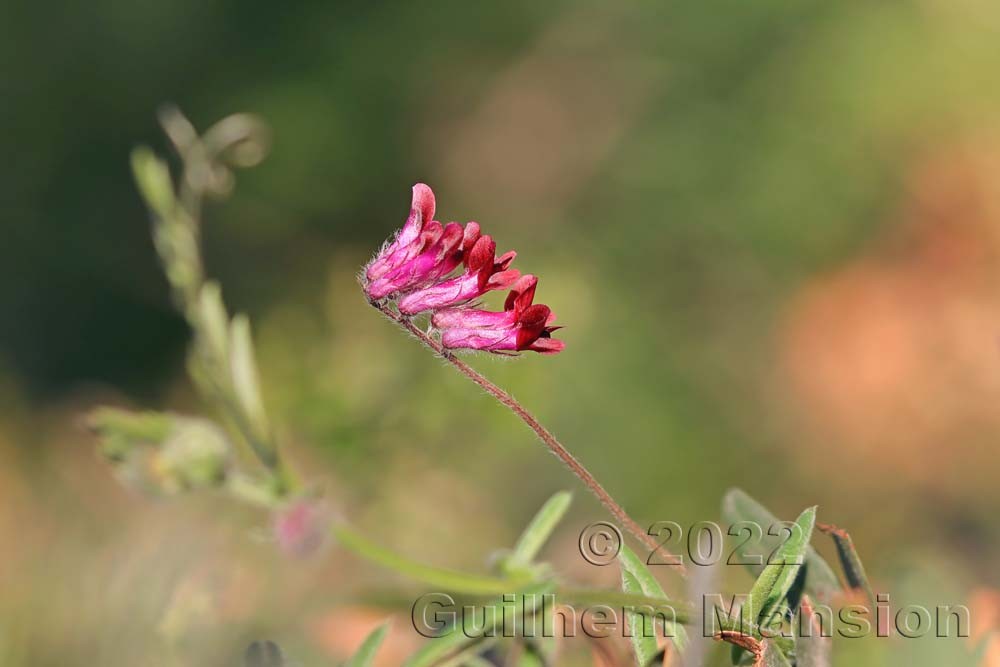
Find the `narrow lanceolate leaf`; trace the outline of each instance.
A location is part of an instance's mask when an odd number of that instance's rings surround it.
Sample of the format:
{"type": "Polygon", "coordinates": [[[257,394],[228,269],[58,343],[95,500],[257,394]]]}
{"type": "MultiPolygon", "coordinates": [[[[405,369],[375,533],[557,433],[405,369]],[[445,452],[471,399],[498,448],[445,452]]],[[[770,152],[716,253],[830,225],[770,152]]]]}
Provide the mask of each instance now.
{"type": "MultiPolygon", "coordinates": [[[[768,531],[773,527],[785,525],[762,505],[739,488],[732,488],[724,495],[722,506],[722,515],[741,542],[730,561],[731,564],[743,564],[756,577],[762,572],[770,554],[780,545],[785,536],[785,530],[768,531]]],[[[810,545],[805,552],[805,569],[804,592],[810,594],[818,602],[829,603],[836,594],[842,590],[841,584],[830,565],[810,545]]]]}
{"type": "Polygon", "coordinates": [[[427,565],[410,559],[372,541],[343,522],[335,522],[331,527],[331,532],[338,544],[367,560],[399,574],[420,581],[439,589],[473,595],[494,595],[506,592],[529,583],[525,579],[502,578],[463,572],[455,570],[427,565]]]}
{"type": "Polygon", "coordinates": [[[380,625],[368,635],[354,655],[345,663],[344,667],[371,667],[374,661],[375,656],[389,629],[389,622],[387,621],[380,625]]]}
{"type": "MultiPolygon", "coordinates": [[[[648,622],[646,618],[636,613],[626,612],[627,629],[638,667],[648,667],[657,656],[659,649],[656,637],[655,624],[648,622]],[[653,629],[651,633],[644,632],[647,629],[653,629]]],[[[636,579],[624,566],[621,571],[622,581],[622,589],[625,593],[640,594],[644,592],[636,579]]]]}
{"type": "Polygon", "coordinates": [[[217,283],[209,282],[203,286],[199,295],[198,318],[195,325],[198,334],[203,339],[206,351],[211,356],[209,361],[213,366],[228,364],[228,318],[221,294],[221,288],[217,283]]]}
{"type": "Polygon", "coordinates": [[[817,529],[831,536],[835,543],[839,557],[848,585],[853,589],[862,591],[867,597],[872,609],[876,606],[875,595],[867,577],[863,564],[851,538],[846,530],[827,524],[818,524],[817,529]]]}
{"type": "Polygon", "coordinates": [[[525,567],[530,565],[567,511],[572,499],[572,495],[564,490],[555,494],[545,503],[526,528],[520,537],[508,562],[510,567],[525,567]]]}
{"type": "Polygon", "coordinates": [[[468,663],[469,659],[485,647],[484,645],[488,640],[481,636],[470,637],[458,627],[453,629],[445,635],[427,640],[419,650],[413,654],[403,663],[402,667],[437,667],[454,659],[460,659],[468,663]]]}
{"type": "Polygon", "coordinates": [[[519,662],[519,667],[545,667],[554,664],[555,642],[555,636],[549,637],[540,637],[530,640],[526,640],[523,649],[519,662]]]}
{"type": "Polygon", "coordinates": [[[746,603],[747,607],[746,617],[752,622],[768,626],[773,615],[779,608],[791,588],[805,561],[805,554],[810,541],[815,521],[816,506],[804,510],[793,525],[791,534],[766,565],[754,584],[746,603]]]}
{"type": "MultiPolygon", "coordinates": [[[[623,545],[618,557],[623,573],[623,584],[625,572],[631,575],[639,587],[641,593],[648,597],[668,601],[669,599],[658,582],[643,562],[631,549],[623,545]]],[[[667,621],[665,631],[671,637],[678,650],[683,652],[687,644],[687,635],[685,629],[678,623],[674,623],[667,621]]],[[[633,617],[639,614],[632,614],[633,617]]]]}
{"type": "Polygon", "coordinates": [[[471,659],[494,642],[504,629],[497,626],[504,622],[504,613],[513,603],[515,609],[524,610],[524,614],[535,613],[543,603],[543,596],[552,592],[552,584],[544,583],[531,586],[521,591],[514,603],[504,601],[502,597],[490,604],[472,609],[470,613],[461,613],[455,624],[440,636],[427,640],[421,648],[403,663],[403,667],[440,667],[472,664],[471,659]]]}
{"type": "Polygon", "coordinates": [[[254,641],[248,647],[244,655],[243,667],[285,667],[286,663],[284,656],[279,646],[272,641],[268,640],[254,641]]]}
{"type": "Polygon", "coordinates": [[[238,315],[233,318],[230,329],[230,360],[233,388],[241,408],[257,439],[264,440],[268,438],[269,427],[261,396],[258,373],[255,360],[249,321],[245,315],[238,315]]]}
{"type": "Polygon", "coordinates": [[[133,174],[140,192],[148,207],[160,218],[166,218],[172,215],[176,207],[173,184],[167,164],[156,156],[148,147],[143,146],[133,149],[131,156],[131,163],[133,174]]]}

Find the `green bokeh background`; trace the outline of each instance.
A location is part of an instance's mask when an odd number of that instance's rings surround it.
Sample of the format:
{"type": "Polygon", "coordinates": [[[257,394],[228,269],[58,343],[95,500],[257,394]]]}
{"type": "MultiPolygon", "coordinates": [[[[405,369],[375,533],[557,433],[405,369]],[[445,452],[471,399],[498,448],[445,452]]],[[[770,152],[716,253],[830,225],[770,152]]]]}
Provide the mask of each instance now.
{"type": "MultiPolygon", "coordinates": [[[[933,299],[965,303],[963,287],[922,262],[919,250],[957,236],[976,249],[997,241],[986,230],[1000,215],[956,206],[921,216],[919,203],[955,144],[969,148],[948,202],[996,196],[999,171],[989,166],[1000,109],[1000,8],[985,0],[873,2],[537,3],[124,2],[105,2],[0,6],[0,201],[4,231],[0,254],[0,662],[13,665],[233,664],[249,640],[272,636],[303,664],[329,664],[359,640],[367,618],[408,609],[420,586],[390,578],[332,548],[320,559],[290,563],[265,542],[267,519],[212,496],[158,502],[121,489],[96,457],[78,416],[101,401],[196,413],[200,408],[182,370],[189,332],[172,310],[128,169],[128,151],[139,142],[167,150],[154,121],[157,106],[172,100],[201,128],[231,112],[252,110],[274,130],[273,152],[261,166],[240,174],[233,198],[208,210],[204,252],[230,306],[254,319],[266,398],[298,467],[324,488],[337,508],[386,544],[435,563],[482,569],[492,549],[509,545],[534,509],[557,488],[577,490],[573,513],[547,555],[572,577],[613,584],[614,578],[580,561],[575,534],[605,514],[514,418],[371,311],[354,283],[355,272],[405,217],[414,181],[434,186],[440,219],[476,220],[540,280],[538,299],[557,311],[568,349],[557,357],[471,361],[536,412],[643,522],[718,520],[718,501],[727,487],[740,485],[786,519],[817,502],[821,519],[851,528],[877,586],[902,604],[971,604],[999,582],[995,444],[1000,422],[947,407],[1000,398],[992,384],[969,398],[955,372],[1000,376],[994,328],[961,339],[966,366],[917,372],[936,392],[912,394],[902,371],[869,412],[893,414],[897,394],[943,416],[943,430],[900,419],[888,439],[855,414],[847,431],[824,429],[824,414],[853,414],[799,388],[811,375],[790,347],[789,313],[823,281],[863,262],[856,295],[862,302],[884,272],[918,273],[945,285],[900,327],[906,341],[942,320],[933,299]],[[932,222],[902,233],[911,217],[932,222]]],[[[958,640],[841,643],[837,664],[962,664],[969,642],[958,640]]],[[[984,250],[975,276],[1000,286],[1000,261],[984,250]]],[[[835,315],[829,348],[866,306],[835,315]]],[[[894,350],[873,339],[865,357],[876,369],[894,350]]],[[[852,396],[851,355],[844,352],[841,379],[852,396]]],[[[750,579],[725,569],[726,584],[745,589],[750,579]]],[[[589,664],[576,647],[565,664],[589,664]]],[[[974,621],[994,612],[973,605],[974,621]]]]}

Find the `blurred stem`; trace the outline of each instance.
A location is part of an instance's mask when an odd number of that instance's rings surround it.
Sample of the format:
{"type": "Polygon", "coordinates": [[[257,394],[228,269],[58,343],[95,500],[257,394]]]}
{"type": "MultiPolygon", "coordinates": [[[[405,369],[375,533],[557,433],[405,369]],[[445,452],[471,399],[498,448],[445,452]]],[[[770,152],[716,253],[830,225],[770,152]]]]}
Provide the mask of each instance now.
{"type": "Polygon", "coordinates": [[[682,576],[686,575],[685,569],[678,558],[668,552],[631,517],[624,509],[603,487],[584,465],[575,458],[566,447],[511,395],[487,379],[477,371],[461,360],[413,323],[410,319],[395,311],[384,301],[371,304],[391,320],[404,328],[424,344],[519,417],[558,458],[573,472],[612,515],[620,523],[652,552],[677,561],[676,569],[682,576]]]}
{"type": "Polygon", "coordinates": [[[147,148],[141,147],[132,152],[132,167],[139,190],[153,216],[155,243],[178,309],[188,322],[194,334],[195,363],[189,373],[204,398],[215,405],[230,429],[239,436],[269,473],[268,488],[262,491],[239,482],[232,491],[256,502],[264,502],[266,492],[279,499],[298,487],[297,478],[279,455],[278,445],[259,397],[253,348],[246,319],[240,316],[231,320],[226,313],[218,286],[206,280],[200,241],[202,204],[205,196],[227,196],[232,186],[232,167],[255,165],[266,154],[267,132],[259,122],[242,114],[227,117],[210,128],[202,136],[177,108],[165,107],[159,114],[161,125],[176,149],[182,165],[179,183],[175,182],[166,163],[147,148]],[[235,363],[244,373],[236,378],[235,363]],[[247,399],[247,391],[256,396],[256,401],[247,399]]]}
{"type": "Polygon", "coordinates": [[[473,645],[458,653],[440,662],[436,663],[436,667],[494,667],[495,663],[485,659],[480,655],[498,643],[497,638],[486,638],[477,642],[473,645]]]}
{"type": "MultiPolygon", "coordinates": [[[[526,588],[534,586],[539,594],[553,593],[550,583],[540,582],[528,577],[501,578],[475,574],[423,564],[412,560],[372,541],[345,523],[340,521],[332,523],[331,532],[337,543],[366,560],[418,581],[452,592],[476,596],[481,595],[491,596],[524,593],[526,588]]],[[[657,615],[665,613],[672,615],[677,623],[691,623],[696,616],[689,606],[666,601],[661,598],[625,593],[613,590],[585,589],[559,587],[554,589],[555,598],[569,605],[582,606],[603,605],[626,608],[636,613],[657,615]]],[[[736,627],[736,623],[722,615],[722,628],[729,630],[736,627]]]]}
{"type": "Polygon", "coordinates": [[[506,579],[463,572],[446,568],[431,566],[414,561],[373,542],[343,522],[335,522],[330,530],[338,543],[367,560],[411,578],[445,590],[472,595],[500,595],[514,592],[520,588],[532,583],[532,579],[521,577],[506,579]]]}
{"type": "Polygon", "coordinates": [[[585,606],[604,605],[622,608],[628,608],[638,614],[649,613],[666,613],[673,616],[676,623],[685,624],[691,623],[696,616],[688,606],[680,606],[676,603],[659,598],[636,594],[626,593],[620,591],[560,588],[556,594],[558,598],[563,599],[565,603],[574,606],[585,606]]]}

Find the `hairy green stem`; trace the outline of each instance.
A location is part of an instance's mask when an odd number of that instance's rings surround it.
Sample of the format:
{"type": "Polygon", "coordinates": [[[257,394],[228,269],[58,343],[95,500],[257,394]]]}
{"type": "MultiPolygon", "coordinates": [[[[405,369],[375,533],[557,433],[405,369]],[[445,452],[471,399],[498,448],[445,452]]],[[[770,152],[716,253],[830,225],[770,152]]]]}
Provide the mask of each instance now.
{"type": "Polygon", "coordinates": [[[520,588],[532,583],[532,579],[523,577],[503,578],[467,573],[451,569],[427,565],[410,559],[373,542],[343,522],[333,523],[331,531],[338,543],[360,556],[374,563],[421,582],[450,591],[472,595],[499,595],[516,592],[520,588]]]}

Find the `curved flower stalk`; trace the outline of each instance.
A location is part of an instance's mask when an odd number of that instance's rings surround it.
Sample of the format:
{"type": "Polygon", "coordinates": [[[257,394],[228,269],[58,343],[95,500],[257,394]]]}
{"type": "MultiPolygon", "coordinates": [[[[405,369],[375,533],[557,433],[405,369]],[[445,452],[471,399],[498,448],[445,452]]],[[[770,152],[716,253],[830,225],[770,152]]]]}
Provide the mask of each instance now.
{"type": "MultiPolygon", "coordinates": [[[[445,231],[432,218],[437,210],[433,191],[423,183],[414,185],[409,216],[401,229],[362,271],[360,281],[370,303],[386,316],[404,328],[523,420],[551,451],[577,476],[620,523],[652,552],[669,557],[661,545],[639,525],[580,462],[539,421],[508,393],[488,380],[453,354],[454,350],[468,349],[508,355],[526,351],[554,354],[564,350],[564,342],[553,338],[555,315],[547,305],[533,303],[538,281],[534,274],[521,275],[509,267],[515,256],[511,251],[496,259],[495,244],[490,236],[479,236],[479,224],[467,223],[460,243],[454,227],[448,244],[440,243],[445,231]],[[478,310],[475,300],[487,291],[511,287],[502,311],[478,310]],[[413,323],[412,316],[419,313],[430,313],[431,328],[429,334],[413,323]],[[460,264],[466,267],[462,274],[451,278],[446,273],[460,264]]],[[[682,575],[685,569],[676,558],[671,560],[682,575]]]]}

